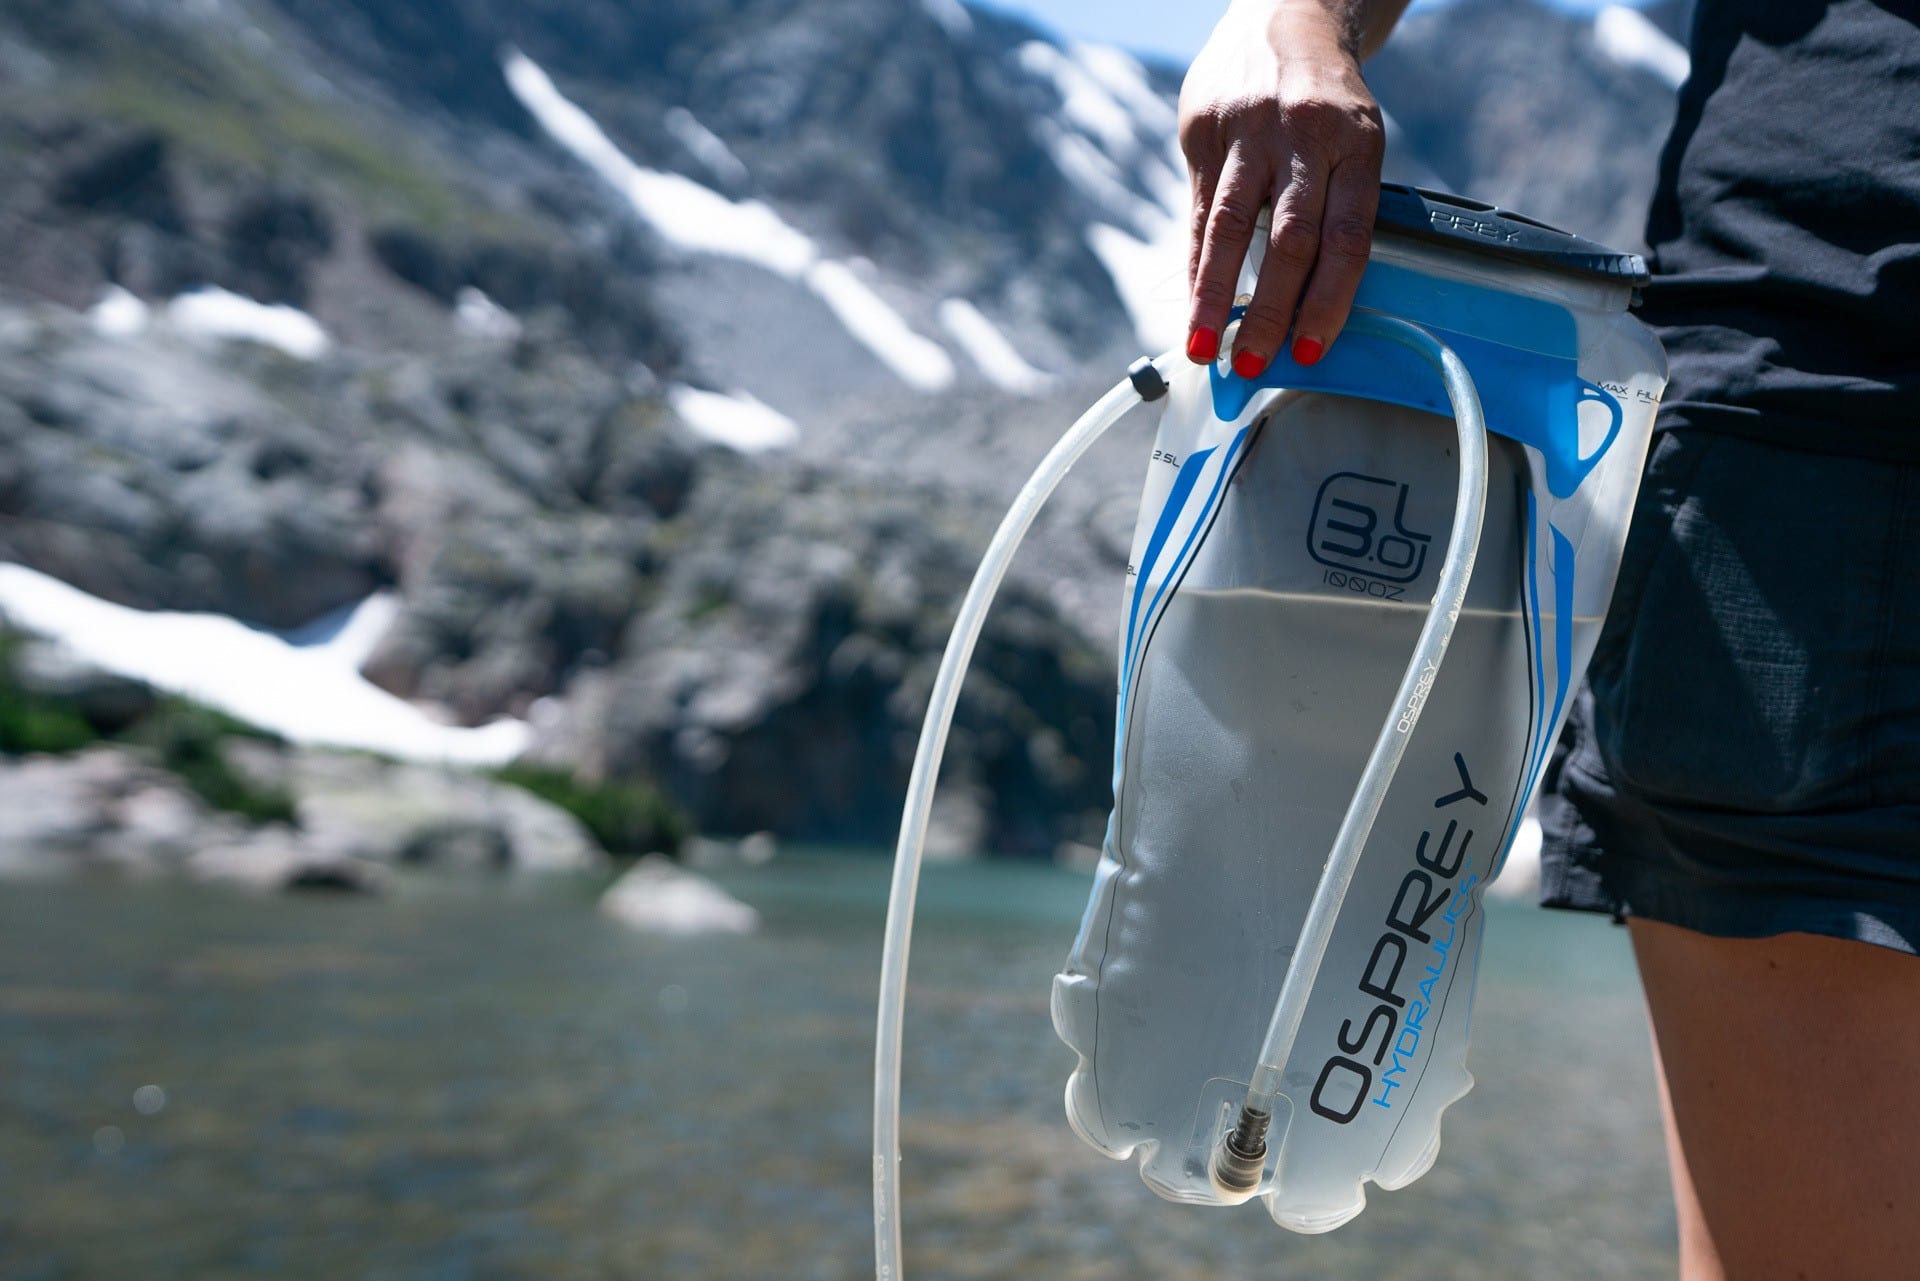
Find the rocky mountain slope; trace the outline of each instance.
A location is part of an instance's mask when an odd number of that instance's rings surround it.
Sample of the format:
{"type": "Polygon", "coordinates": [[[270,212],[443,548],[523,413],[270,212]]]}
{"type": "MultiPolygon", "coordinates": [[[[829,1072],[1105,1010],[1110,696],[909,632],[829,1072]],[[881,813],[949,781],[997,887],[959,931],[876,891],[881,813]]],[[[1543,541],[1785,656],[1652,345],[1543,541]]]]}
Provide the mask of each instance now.
{"type": "MultiPolygon", "coordinates": [[[[938,645],[973,561],[1012,491],[1058,429],[1143,346],[1167,341],[1180,313],[1182,172],[1171,132],[1178,73],[1106,47],[1064,46],[1014,18],[944,0],[191,0],[9,0],[0,14],[0,408],[0,556],[125,606],[215,613],[284,632],[387,591],[399,608],[361,669],[380,686],[468,723],[525,720],[539,756],[591,776],[656,775],[708,830],[862,842],[888,839],[938,645]]],[[[1605,25],[1519,0],[1460,0],[1415,13],[1372,75],[1395,126],[1390,176],[1440,182],[1604,238],[1633,242],[1672,88],[1651,24],[1605,25]]],[[[1037,531],[978,659],[949,758],[949,842],[1033,854],[1098,837],[1107,801],[1112,677],[1107,636],[1131,523],[1144,418],[1092,457],[1037,531]]]]}

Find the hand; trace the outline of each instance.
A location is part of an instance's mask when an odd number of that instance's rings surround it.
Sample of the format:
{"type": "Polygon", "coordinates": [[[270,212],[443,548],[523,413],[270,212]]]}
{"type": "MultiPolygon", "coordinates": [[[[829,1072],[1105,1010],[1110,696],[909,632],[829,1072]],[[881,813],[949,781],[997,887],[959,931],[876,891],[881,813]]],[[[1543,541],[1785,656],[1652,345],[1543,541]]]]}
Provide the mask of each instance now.
{"type": "Polygon", "coordinates": [[[1237,0],[1192,65],[1182,86],[1179,132],[1191,172],[1193,199],[1189,263],[1190,307],[1188,356],[1198,364],[1215,360],[1262,206],[1273,205],[1264,260],[1235,344],[1234,371],[1249,379],[1264,371],[1292,328],[1294,360],[1307,366],[1319,360],[1343,328],[1370,251],[1385,137],[1381,114],[1359,71],[1359,38],[1334,15],[1312,4],[1290,5],[1281,0],[1237,0]]]}

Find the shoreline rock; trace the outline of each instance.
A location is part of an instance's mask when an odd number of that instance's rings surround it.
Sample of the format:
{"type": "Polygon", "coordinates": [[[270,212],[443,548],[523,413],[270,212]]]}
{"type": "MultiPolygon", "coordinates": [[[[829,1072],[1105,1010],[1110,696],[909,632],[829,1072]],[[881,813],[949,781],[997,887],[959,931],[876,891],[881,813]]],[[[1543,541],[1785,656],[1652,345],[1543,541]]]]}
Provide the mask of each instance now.
{"type": "Polygon", "coordinates": [[[682,868],[662,855],[648,855],[640,860],[602,895],[599,905],[601,912],[631,929],[677,936],[717,934],[739,935],[757,932],[761,923],[760,913],[708,880],[682,868]]]}
{"type": "Polygon", "coordinates": [[[388,875],[385,869],[339,850],[330,850],[285,827],[276,825],[198,850],[186,862],[186,873],[195,880],[232,886],[255,892],[314,890],[371,893],[384,889],[388,875]]]}
{"type": "Polygon", "coordinates": [[[477,773],[388,762],[365,756],[237,743],[228,752],[242,772],[284,788],[294,796],[301,828],[314,838],[374,863],[546,874],[594,872],[606,867],[607,857],[579,821],[565,811],[519,787],[477,773]]]}
{"type": "Polygon", "coordinates": [[[0,879],[105,874],[142,878],[181,877],[253,888],[378,890],[398,867],[495,874],[575,875],[603,870],[609,858],[572,814],[516,786],[478,775],[234,738],[220,749],[238,774],[294,796],[298,823],[252,823],[212,807],[174,775],[132,747],[104,742],[73,753],[0,756],[0,879]]]}

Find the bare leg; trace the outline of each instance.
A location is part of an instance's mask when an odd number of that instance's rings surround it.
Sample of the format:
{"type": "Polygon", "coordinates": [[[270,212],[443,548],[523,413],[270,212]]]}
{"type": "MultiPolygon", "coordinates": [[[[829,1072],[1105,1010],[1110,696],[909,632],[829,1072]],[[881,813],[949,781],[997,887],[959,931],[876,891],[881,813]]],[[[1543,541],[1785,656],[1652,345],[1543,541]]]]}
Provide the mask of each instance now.
{"type": "Polygon", "coordinates": [[[1717,939],[1655,922],[1633,920],[1632,935],[1652,1015],[1679,1216],[1683,1281],[1847,1281],[1920,1276],[1920,959],[1873,946],[1798,933],[1759,940],[1717,939]]]}

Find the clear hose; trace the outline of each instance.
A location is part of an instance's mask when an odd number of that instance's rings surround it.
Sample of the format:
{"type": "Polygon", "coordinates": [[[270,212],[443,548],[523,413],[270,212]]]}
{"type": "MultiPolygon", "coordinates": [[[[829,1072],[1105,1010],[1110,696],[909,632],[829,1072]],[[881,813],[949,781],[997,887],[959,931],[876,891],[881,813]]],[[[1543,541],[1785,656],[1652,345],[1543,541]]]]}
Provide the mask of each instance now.
{"type": "MultiPolygon", "coordinates": [[[[964,676],[991,603],[1017,549],[1045,502],[1075,462],[1141,398],[1130,381],[1122,381],[1102,397],[1067,431],[1024,485],[990,543],[962,603],[940,665],[916,750],[894,862],[884,943],[876,1026],[873,1171],[876,1274],[878,1281],[903,1281],[899,1177],[901,1053],[907,974],[914,910],[934,788],[964,676]]],[[[1438,368],[1455,412],[1461,440],[1460,487],[1447,561],[1409,669],[1337,838],[1272,1019],[1254,1080],[1270,1114],[1284,1061],[1353,871],[1424,699],[1459,616],[1479,539],[1487,484],[1484,427],[1477,395],[1459,357],[1424,330],[1391,318],[1356,310],[1347,328],[1404,343],[1438,368]]],[[[1161,370],[1175,366],[1178,354],[1170,352],[1152,362],[1161,370]]]]}
{"type": "Polygon", "coordinates": [[[1214,1176],[1218,1189],[1245,1197],[1256,1190],[1265,1152],[1265,1128],[1280,1093],[1284,1068],[1360,857],[1445,654],[1463,606],[1480,539],[1487,490],[1487,462],[1484,419],[1474,383],[1459,357],[1424,328],[1385,315],[1355,310],[1346,332],[1368,334],[1405,345],[1426,359],[1440,375],[1454,413],[1459,441],[1458,492],[1448,547],[1432,603],[1403,678],[1338,831],[1306,917],[1268,1027],[1237,1128],[1215,1153],[1214,1176]]]}
{"type": "MultiPolygon", "coordinates": [[[[893,869],[880,982],[875,1057],[873,1186],[877,1281],[902,1281],[899,1178],[900,1060],[907,972],[915,901],[934,788],[963,679],[993,599],[1015,553],[1045,501],[1088,448],[1142,398],[1131,381],[1122,381],[1090,407],[1054,446],[1022,488],[989,545],[960,608],[935,680],[912,767],[893,869]]],[[[1169,352],[1152,362],[1163,373],[1173,366],[1177,354],[1169,352]]]]}

